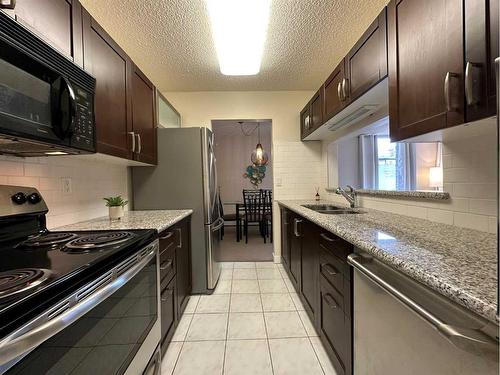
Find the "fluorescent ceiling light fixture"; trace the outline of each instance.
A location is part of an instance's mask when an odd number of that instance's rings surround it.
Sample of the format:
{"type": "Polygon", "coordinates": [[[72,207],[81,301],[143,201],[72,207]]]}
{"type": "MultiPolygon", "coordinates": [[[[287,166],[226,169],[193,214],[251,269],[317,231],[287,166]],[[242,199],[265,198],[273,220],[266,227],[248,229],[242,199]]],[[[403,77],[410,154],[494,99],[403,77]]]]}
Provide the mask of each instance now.
{"type": "Polygon", "coordinates": [[[212,28],[212,34],[216,48],[221,73],[225,75],[254,75],[259,73],[268,26],[271,0],[207,0],[208,9],[212,28]]]}
{"type": "Polygon", "coordinates": [[[52,151],[48,152],[45,152],[45,155],[52,155],[50,156],[59,155],[68,155],[68,153],[67,152],[57,151],[52,151]]]}

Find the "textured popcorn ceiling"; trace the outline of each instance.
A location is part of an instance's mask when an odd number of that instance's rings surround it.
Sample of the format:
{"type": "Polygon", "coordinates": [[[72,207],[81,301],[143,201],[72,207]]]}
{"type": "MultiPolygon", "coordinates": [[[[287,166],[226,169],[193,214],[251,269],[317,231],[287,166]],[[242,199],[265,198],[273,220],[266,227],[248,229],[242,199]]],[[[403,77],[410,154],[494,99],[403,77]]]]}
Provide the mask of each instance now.
{"type": "Polygon", "coordinates": [[[160,91],[285,90],[310,90],[318,88],[389,0],[273,0],[267,39],[260,73],[256,76],[238,77],[228,77],[220,73],[214,45],[211,36],[210,25],[205,0],[81,0],[82,4],[152,80],[160,91]]]}

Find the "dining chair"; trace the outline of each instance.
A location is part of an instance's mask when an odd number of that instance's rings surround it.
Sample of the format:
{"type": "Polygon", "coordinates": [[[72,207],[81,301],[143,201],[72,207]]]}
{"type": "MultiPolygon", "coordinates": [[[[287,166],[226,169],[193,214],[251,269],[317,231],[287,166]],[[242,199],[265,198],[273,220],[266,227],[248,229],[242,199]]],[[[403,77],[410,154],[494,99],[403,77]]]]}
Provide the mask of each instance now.
{"type": "Polygon", "coordinates": [[[243,190],[244,211],[243,222],[243,229],[245,237],[245,243],[248,243],[248,228],[250,224],[257,224],[259,227],[259,231],[261,235],[264,239],[264,243],[266,242],[266,238],[264,233],[263,222],[262,208],[263,204],[263,196],[262,191],[258,190],[243,190]]]}
{"type": "Polygon", "coordinates": [[[221,215],[224,221],[224,224],[220,233],[221,233],[221,241],[224,237],[225,231],[225,227],[228,226],[227,222],[230,221],[234,221],[236,226],[236,241],[238,242],[240,239],[240,232],[241,220],[237,214],[235,213],[224,213],[224,210],[222,202],[219,193],[219,207],[221,215]]]}
{"type": "Polygon", "coordinates": [[[265,236],[269,237],[272,244],[273,240],[273,210],[272,189],[264,189],[262,193],[263,197],[264,197],[263,201],[262,210],[263,225],[264,231],[265,236]]]}

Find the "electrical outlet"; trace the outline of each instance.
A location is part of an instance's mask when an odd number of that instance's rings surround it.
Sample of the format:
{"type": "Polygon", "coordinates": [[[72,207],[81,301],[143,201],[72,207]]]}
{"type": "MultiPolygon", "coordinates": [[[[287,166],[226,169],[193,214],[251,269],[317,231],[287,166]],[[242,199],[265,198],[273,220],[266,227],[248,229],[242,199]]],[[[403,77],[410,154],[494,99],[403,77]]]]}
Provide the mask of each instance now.
{"type": "Polygon", "coordinates": [[[72,179],[69,177],[63,177],[59,180],[61,180],[62,193],[67,194],[73,193],[72,192],[72,179]]]}

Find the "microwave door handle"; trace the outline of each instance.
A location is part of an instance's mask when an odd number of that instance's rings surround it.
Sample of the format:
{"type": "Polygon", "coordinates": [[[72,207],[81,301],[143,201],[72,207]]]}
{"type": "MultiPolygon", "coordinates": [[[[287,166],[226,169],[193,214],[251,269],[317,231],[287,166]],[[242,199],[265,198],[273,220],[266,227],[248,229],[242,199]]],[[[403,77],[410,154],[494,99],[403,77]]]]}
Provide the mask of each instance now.
{"type": "Polygon", "coordinates": [[[76,112],[76,100],[73,88],[69,81],[65,77],[61,76],[55,80],[53,84],[53,90],[55,90],[58,95],[54,98],[53,112],[55,116],[54,133],[61,139],[65,139],[72,133],[74,126],[74,120],[76,112]]]}
{"type": "Polygon", "coordinates": [[[106,284],[59,315],[52,318],[48,317],[46,321],[30,330],[26,332],[22,333],[15,332],[4,339],[0,341],[0,364],[9,362],[29,352],[76,321],[114,293],[141,271],[157,255],[157,247],[142,257],[138,262],[112,281],[106,284]]]}

